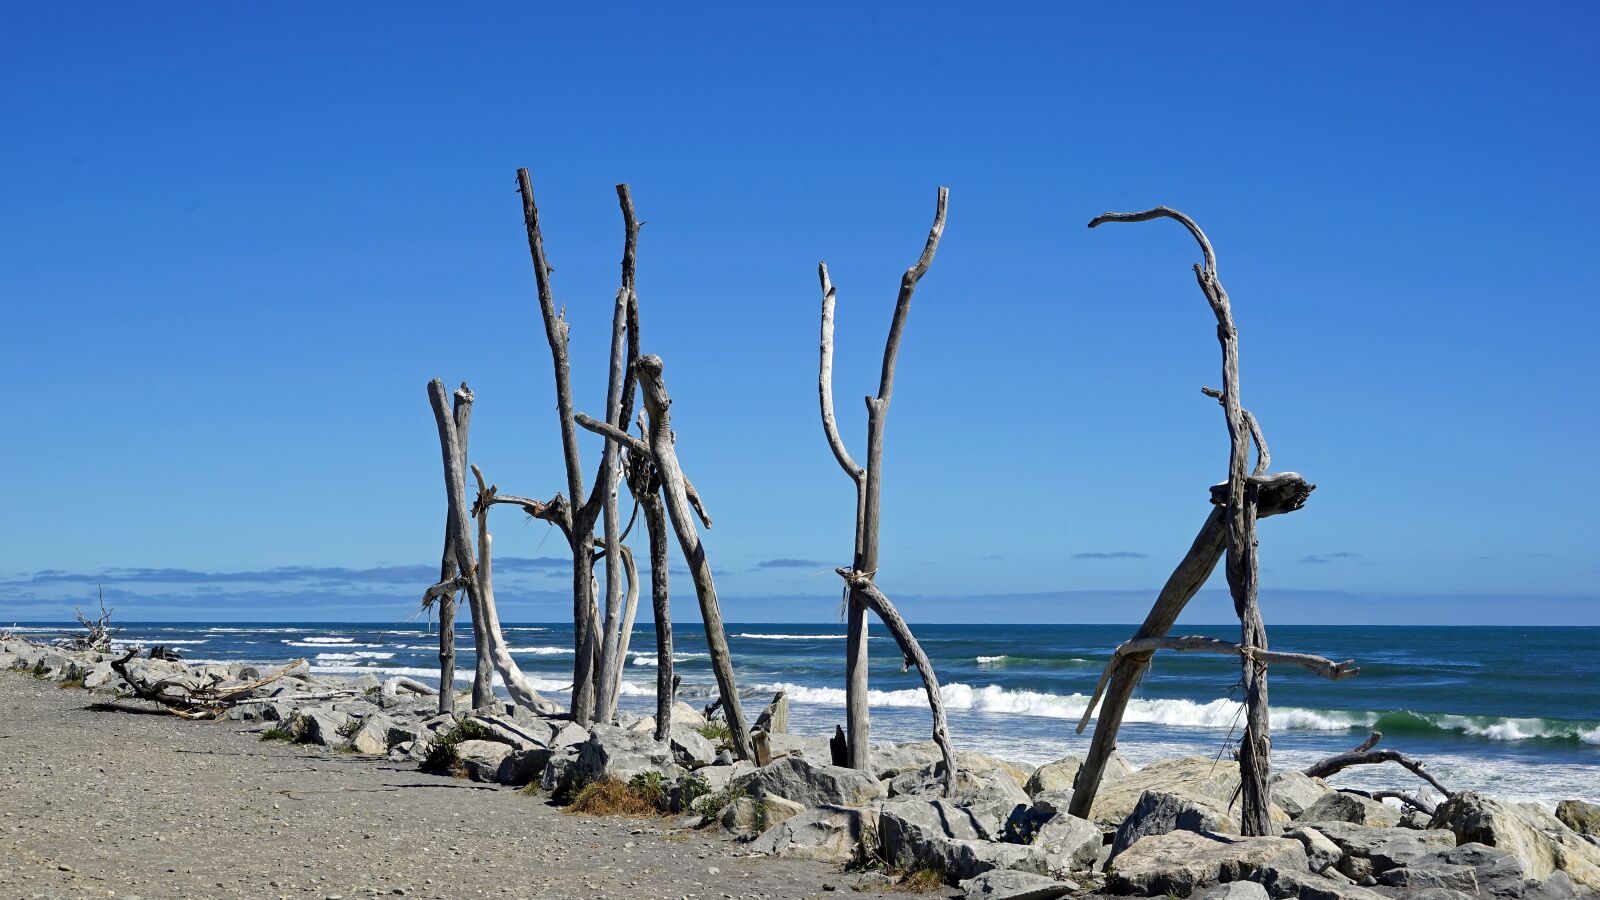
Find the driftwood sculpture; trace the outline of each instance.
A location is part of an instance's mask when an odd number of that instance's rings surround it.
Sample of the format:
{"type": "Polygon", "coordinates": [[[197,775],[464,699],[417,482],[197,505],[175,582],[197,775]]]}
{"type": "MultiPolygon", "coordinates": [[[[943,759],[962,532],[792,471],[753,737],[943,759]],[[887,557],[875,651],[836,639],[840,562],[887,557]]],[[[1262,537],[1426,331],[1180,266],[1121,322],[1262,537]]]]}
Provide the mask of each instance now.
{"type": "Polygon", "coordinates": [[[922,678],[932,711],[934,738],[944,758],[947,791],[953,791],[956,774],[942,701],[934,670],[902,617],[873,581],[877,573],[885,422],[893,390],[897,355],[915,288],[932,263],[944,230],[948,189],[939,187],[934,221],[920,258],[903,275],[884,352],[877,396],[866,397],[868,416],[868,453],[865,468],[854,461],[839,435],[832,398],[833,318],[836,294],[825,262],[818,264],[822,298],[819,379],[819,406],[825,436],[836,460],[857,489],[853,565],[836,570],[845,581],[847,596],[846,692],[849,766],[866,771],[870,766],[870,717],[868,707],[868,672],[867,611],[875,612],[898,642],[906,658],[914,661],[922,678]]]}
{"type": "Polygon", "coordinates": [[[553,714],[560,709],[533,689],[511,656],[499,626],[493,595],[491,535],[487,531],[487,509],[479,516],[478,549],[475,557],[470,536],[469,508],[465,496],[465,467],[455,423],[442,382],[435,378],[427,387],[438,429],[443,460],[448,510],[453,524],[450,531],[458,575],[430,587],[425,593],[423,603],[464,589],[468,597],[475,630],[484,636],[484,650],[514,702],[543,714],[553,714]]]}
{"type": "Polygon", "coordinates": [[[98,591],[99,615],[92,620],[75,606],[75,617],[85,630],[84,634],[60,639],[55,642],[57,646],[63,649],[77,651],[107,651],[111,649],[113,636],[121,629],[113,628],[110,623],[112,611],[105,606],[103,588],[98,591]]]}
{"type": "MultiPolygon", "coordinates": [[[[1105,222],[1139,222],[1168,217],[1184,225],[1202,249],[1203,264],[1194,266],[1197,281],[1216,319],[1223,359],[1221,391],[1205,390],[1223,405],[1230,446],[1228,482],[1212,489],[1214,509],[1186,557],[1175,570],[1139,632],[1113,655],[1095,695],[1107,697],[1089,754],[1078,776],[1069,812],[1087,818],[1126,705],[1139,676],[1156,649],[1219,651],[1240,656],[1247,722],[1238,753],[1241,775],[1241,831],[1248,837],[1271,833],[1269,784],[1270,766],[1267,676],[1268,662],[1293,662],[1335,679],[1351,676],[1355,666],[1300,654],[1271,654],[1258,602],[1257,520],[1262,516],[1301,508],[1313,487],[1296,473],[1265,474],[1271,457],[1258,422],[1241,404],[1238,333],[1233,320],[1230,300],[1217,275],[1215,254],[1207,237],[1192,219],[1178,211],[1159,206],[1139,213],[1107,213],[1089,222],[1091,229],[1105,222]],[[1187,602],[1207,579],[1225,549],[1225,572],[1241,627],[1241,643],[1231,646],[1194,638],[1166,639],[1166,634],[1187,602]],[[1258,448],[1255,471],[1248,471],[1251,442],[1258,448]]],[[[1082,732],[1095,705],[1092,701],[1077,729],[1082,732]]]]}
{"type": "Polygon", "coordinates": [[[670,426],[671,399],[664,385],[662,360],[656,355],[647,355],[633,365],[648,418],[647,441],[635,438],[619,427],[579,414],[574,418],[577,425],[604,436],[649,461],[655,472],[665,509],[690,572],[701,611],[713,671],[718,683],[720,704],[726,718],[735,751],[741,760],[755,758],[748,727],[741,706],[712,572],[695,521],[696,515],[707,529],[712,524],[693,485],[683,473],[675,452],[676,437],[670,426]]]}
{"type": "MultiPolygon", "coordinates": [[[[608,440],[596,478],[594,495],[586,497],[574,419],[568,346],[570,326],[555,304],[550,278],[552,270],[545,255],[539,217],[527,169],[518,169],[517,177],[542,316],[553,365],[567,485],[567,498],[558,495],[541,506],[541,517],[560,527],[572,554],[575,658],[570,712],[574,721],[587,726],[598,718],[608,722],[615,709],[617,684],[602,674],[616,667],[611,663],[620,644],[620,551],[614,550],[619,537],[615,497],[620,465],[617,447],[608,440]],[[594,582],[592,542],[596,520],[604,517],[607,613],[603,632],[594,582]]],[[[628,327],[637,320],[637,300],[634,290],[634,261],[639,224],[635,218],[627,186],[616,186],[626,227],[622,285],[616,298],[607,395],[607,423],[624,430],[632,417],[633,383],[628,376],[629,364],[639,351],[636,331],[628,327]]]]}

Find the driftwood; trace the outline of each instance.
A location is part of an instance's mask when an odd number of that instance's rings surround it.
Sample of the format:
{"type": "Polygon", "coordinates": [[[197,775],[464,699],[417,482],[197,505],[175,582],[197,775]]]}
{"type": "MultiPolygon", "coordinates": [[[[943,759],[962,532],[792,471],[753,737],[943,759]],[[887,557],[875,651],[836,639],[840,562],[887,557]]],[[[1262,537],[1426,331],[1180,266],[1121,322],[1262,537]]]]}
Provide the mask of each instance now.
{"type": "Polygon", "coordinates": [[[1385,799],[1395,799],[1403,804],[1430,816],[1436,813],[1438,805],[1416,795],[1398,791],[1377,791],[1370,794],[1370,799],[1381,801],[1385,799]]]}
{"type": "MultiPolygon", "coordinates": [[[[1246,712],[1246,725],[1238,753],[1241,778],[1241,832],[1248,837],[1271,834],[1269,782],[1270,770],[1267,664],[1262,655],[1268,650],[1267,635],[1258,604],[1257,521],[1261,514],[1261,493],[1270,456],[1257,421],[1243,408],[1240,394],[1239,341],[1228,295],[1217,275],[1215,253],[1207,237],[1190,217],[1163,206],[1138,213],[1105,213],[1089,222],[1090,229],[1107,222],[1141,222],[1165,217],[1181,223],[1199,243],[1204,263],[1193,266],[1197,282],[1215,316],[1222,355],[1222,390],[1206,392],[1222,404],[1230,443],[1228,482],[1223,493],[1220,522],[1208,518],[1207,529],[1220,525],[1226,548],[1225,572],[1241,627],[1241,666],[1246,712]],[[1258,463],[1253,473],[1248,471],[1251,442],[1257,445],[1258,463]]],[[[1092,804],[1104,762],[1081,769],[1070,812],[1084,816],[1092,804]]],[[[1303,504],[1311,488],[1290,478],[1282,483],[1291,489],[1287,505],[1303,504]]],[[[1115,712],[1119,721],[1132,687],[1124,682],[1115,712]]],[[[1213,545],[1217,535],[1203,532],[1191,554],[1204,550],[1202,539],[1213,545]]],[[[1129,658],[1135,675],[1149,658],[1142,654],[1129,658]]],[[[1208,561],[1186,559],[1184,564],[1203,563],[1207,575],[1216,563],[1214,556],[1208,561]]],[[[1154,633],[1137,635],[1141,639],[1163,636],[1171,621],[1154,633]]],[[[1157,614],[1163,603],[1159,600],[1150,617],[1161,624],[1157,614]]],[[[1184,595],[1173,612],[1173,621],[1188,597],[1184,595]]],[[[1109,754],[1109,745],[1097,742],[1096,750],[1109,754]]],[[[1189,596],[1200,586],[1195,582],[1189,596]]]]}
{"type": "MultiPolygon", "coordinates": [[[[453,714],[455,710],[455,631],[456,591],[435,594],[438,604],[439,622],[440,668],[439,713],[453,714]]],[[[482,631],[474,620],[475,674],[472,689],[472,703],[475,708],[491,702],[493,698],[493,673],[482,631]]],[[[473,396],[464,381],[452,397],[452,415],[461,449],[463,469],[466,463],[473,396]]],[[[457,573],[452,532],[453,518],[447,509],[440,579],[441,584],[452,582],[457,573]]],[[[424,605],[431,601],[425,596],[424,605]]]]}
{"type": "MultiPolygon", "coordinates": [[[[629,455],[625,471],[630,492],[642,511],[648,536],[651,571],[651,596],[657,658],[655,738],[664,742],[670,734],[676,684],[674,673],[672,628],[670,611],[668,526],[659,478],[646,447],[628,445],[629,455]]],[[[644,418],[641,412],[639,427],[644,432],[644,418]]]]}
{"type": "Polygon", "coordinates": [[[110,660],[111,667],[127,685],[136,698],[154,703],[162,710],[185,719],[207,719],[214,718],[234,706],[252,702],[247,696],[260,688],[277,680],[304,663],[303,659],[294,660],[262,678],[249,682],[224,686],[221,677],[213,675],[205,685],[193,687],[178,678],[167,678],[149,682],[137,676],[128,664],[140,651],[138,647],[127,648],[122,657],[110,660]]]}
{"type": "MultiPolygon", "coordinates": [[[[568,494],[542,505],[543,517],[559,526],[567,540],[573,561],[574,650],[573,690],[570,709],[573,720],[586,726],[594,722],[598,699],[614,705],[614,689],[599,697],[605,641],[595,591],[591,543],[596,521],[605,513],[608,545],[615,525],[614,497],[619,456],[608,442],[596,477],[594,494],[586,498],[574,417],[568,347],[570,326],[555,304],[539,218],[528,169],[516,170],[541,315],[551,353],[568,494]]],[[[623,428],[631,418],[635,392],[626,365],[637,356],[636,307],[633,273],[638,228],[626,185],[617,185],[626,227],[622,288],[614,321],[607,399],[607,422],[623,428]],[[620,316],[631,336],[623,342],[617,324],[620,316]]],[[[608,622],[619,582],[616,569],[618,554],[609,555],[607,588],[608,622]]]]}
{"type": "Polygon", "coordinates": [[[56,646],[65,650],[78,651],[110,651],[114,635],[120,631],[110,625],[112,610],[105,606],[102,586],[98,595],[99,611],[97,618],[91,619],[75,606],[75,614],[77,621],[85,628],[85,634],[60,639],[55,642],[56,646]]]}
{"type": "Polygon", "coordinates": [[[1342,680],[1358,674],[1360,670],[1351,659],[1338,663],[1322,657],[1308,654],[1251,649],[1238,644],[1202,636],[1183,636],[1179,637],[1157,637],[1129,640],[1116,648],[1101,675],[1094,692],[1079,722],[1078,733],[1082,732],[1105,690],[1113,672],[1130,656],[1136,655],[1147,658],[1157,650],[1210,652],[1226,655],[1238,655],[1263,662],[1297,665],[1330,680],[1342,680]]]}
{"type": "MultiPolygon", "coordinates": [[[[453,520],[452,534],[458,573],[452,580],[434,585],[425,592],[424,598],[464,589],[469,599],[475,630],[485,634],[487,653],[513,701],[540,713],[549,714],[559,709],[532,688],[509,653],[500,629],[493,599],[491,559],[491,538],[487,529],[487,514],[480,515],[478,533],[480,562],[475,557],[470,537],[469,509],[465,495],[465,475],[458,437],[443,383],[435,378],[427,388],[439,433],[448,507],[453,520]]],[[[480,473],[474,468],[474,474],[479,478],[480,494],[484,492],[480,473]]]]}
{"type": "Polygon", "coordinates": [[[648,457],[656,472],[665,510],[689,569],[701,611],[712,666],[719,688],[719,699],[726,718],[735,751],[741,760],[754,758],[749,731],[741,706],[712,572],[695,523],[695,512],[708,528],[711,523],[684,475],[675,452],[676,439],[670,425],[670,398],[663,381],[663,363],[657,355],[641,357],[634,366],[648,418],[648,443],[633,437],[619,427],[579,414],[574,419],[579,426],[603,435],[634,452],[648,457]]]}
{"type": "MultiPolygon", "coordinates": [[[[1453,792],[1447,788],[1418,761],[1398,751],[1390,749],[1378,750],[1371,749],[1381,740],[1382,732],[1373,732],[1369,738],[1354,749],[1326,758],[1303,770],[1308,777],[1327,778],[1349,767],[1360,765],[1395,763],[1405,768],[1425,781],[1447,798],[1453,796],[1453,792]]],[[[1413,801],[1412,805],[1420,809],[1424,808],[1413,801]]],[[[1395,794],[1396,799],[1406,800],[1401,795],[1395,794]]]]}
{"type": "MultiPolygon", "coordinates": [[[[818,384],[820,413],[825,437],[839,465],[856,487],[855,533],[852,565],[845,571],[848,594],[846,606],[846,698],[850,768],[870,769],[870,719],[868,697],[868,669],[867,612],[872,605],[865,594],[878,570],[879,541],[885,422],[893,391],[896,360],[913,294],[934,259],[945,225],[948,189],[939,187],[935,217],[920,257],[903,275],[883,355],[878,393],[865,399],[868,413],[866,466],[856,463],[839,436],[833,402],[832,373],[835,291],[825,262],[818,264],[822,299],[818,384]]],[[[923,665],[924,679],[933,677],[931,666],[923,665]]],[[[947,767],[948,784],[953,784],[954,766],[947,767]]],[[[935,710],[936,727],[942,712],[935,710]]]]}
{"type": "Polygon", "coordinates": [[[418,695],[431,695],[442,692],[436,690],[427,684],[405,676],[392,676],[380,684],[380,696],[389,699],[396,698],[401,690],[418,695]]]}
{"type": "Polygon", "coordinates": [[[853,593],[859,593],[865,603],[877,615],[897,641],[903,653],[917,668],[927,695],[933,722],[933,739],[940,750],[944,763],[944,777],[946,796],[953,796],[956,789],[957,768],[949,738],[947,720],[937,679],[930,661],[896,608],[871,580],[870,576],[840,568],[835,571],[843,577],[853,593]]]}

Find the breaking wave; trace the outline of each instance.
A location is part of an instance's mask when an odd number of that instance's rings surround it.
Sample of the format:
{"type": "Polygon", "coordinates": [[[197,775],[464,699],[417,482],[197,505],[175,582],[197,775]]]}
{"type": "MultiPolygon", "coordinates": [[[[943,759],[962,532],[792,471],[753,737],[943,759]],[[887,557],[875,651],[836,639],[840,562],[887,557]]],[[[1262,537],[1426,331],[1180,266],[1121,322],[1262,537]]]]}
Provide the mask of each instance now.
{"type": "MultiPolygon", "coordinates": [[[[633,653],[632,665],[653,667],[659,664],[655,654],[633,653]]],[[[709,658],[709,653],[699,652],[688,652],[684,653],[673,653],[673,662],[681,662],[692,659],[709,658]]]]}

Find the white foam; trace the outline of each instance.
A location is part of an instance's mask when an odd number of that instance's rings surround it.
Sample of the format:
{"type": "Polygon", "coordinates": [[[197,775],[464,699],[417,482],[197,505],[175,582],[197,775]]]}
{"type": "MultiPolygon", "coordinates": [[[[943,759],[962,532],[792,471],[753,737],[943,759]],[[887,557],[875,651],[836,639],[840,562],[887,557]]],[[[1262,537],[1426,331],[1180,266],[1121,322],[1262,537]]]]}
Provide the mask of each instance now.
{"type": "Polygon", "coordinates": [[[301,638],[304,642],[312,644],[345,644],[354,642],[354,638],[346,637],[331,637],[310,636],[301,638]]]}
{"type": "MultiPolygon", "coordinates": [[[[1061,695],[1025,690],[1008,690],[995,685],[976,687],[958,682],[941,686],[941,698],[948,709],[1065,719],[1081,718],[1090,697],[1080,693],[1061,695]]],[[[1123,721],[1187,727],[1232,728],[1242,715],[1243,704],[1222,698],[1205,703],[1182,699],[1135,699],[1129,702],[1123,721]]],[[[1366,723],[1371,717],[1362,713],[1327,712],[1289,707],[1271,709],[1271,726],[1289,730],[1345,730],[1366,723]]],[[[818,688],[785,683],[756,685],[761,692],[786,691],[793,702],[843,706],[846,700],[843,688],[818,688]]],[[[868,692],[869,705],[881,707],[910,707],[926,705],[926,694],[919,688],[888,691],[874,690],[868,692]]]]}
{"type": "Polygon", "coordinates": [[[842,640],[847,636],[842,634],[816,634],[802,635],[780,634],[748,633],[738,633],[732,636],[737,638],[765,640],[831,640],[835,639],[842,640]]]}
{"type": "Polygon", "coordinates": [[[539,646],[537,647],[508,647],[508,652],[512,653],[531,654],[544,656],[547,655],[571,655],[575,651],[571,648],[546,646],[539,646]]]}
{"type": "Polygon", "coordinates": [[[1006,655],[993,655],[991,656],[979,656],[975,657],[975,661],[980,664],[990,664],[1000,662],[1008,658],[1006,655]]]}
{"type": "Polygon", "coordinates": [[[395,654],[391,652],[358,651],[349,653],[336,652],[328,653],[318,653],[315,658],[319,660],[344,660],[367,659],[391,659],[395,654]]]}
{"type": "Polygon", "coordinates": [[[175,639],[153,638],[129,638],[113,640],[113,645],[126,647],[136,644],[189,645],[199,645],[209,643],[208,639],[175,639]]]}
{"type": "Polygon", "coordinates": [[[300,641],[285,639],[280,642],[291,647],[312,648],[384,648],[387,644],[377,643],[355,643],[351,638],[341,638],[337,639],[308,639],[300,641]]]}
{"type": "MultiPolygon", "coordinates": [[[[655,654],[633,653],[632,664],[638,666],[658,666],[659,662],[655,654]]],[[[685,653],[674,653],[672,657],[674,662],[681,662],[692,659],[709,658],[709,653],[695,652],[687,652],[685,653]]]]}

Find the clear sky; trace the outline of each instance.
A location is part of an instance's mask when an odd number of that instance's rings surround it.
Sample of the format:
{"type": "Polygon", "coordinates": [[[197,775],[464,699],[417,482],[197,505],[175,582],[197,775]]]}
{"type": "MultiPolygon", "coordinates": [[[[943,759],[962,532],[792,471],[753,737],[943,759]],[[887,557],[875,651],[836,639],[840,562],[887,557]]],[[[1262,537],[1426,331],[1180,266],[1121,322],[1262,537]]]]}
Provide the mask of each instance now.
{"type": "MultiPolygon", "coordinates": [[[[899,276],[921,248],[939,184],[951,189],[946,239],[912,309],[889,420],[881,584],[915,621],[1137,621],[1206,514],[1206,486],[1226,476],[1222,412],[1198,390],[1220,378],[1214,323],[1189,271],[1197,249],[1174,222],[1084,228],[1096,213],[1169,204],[1193,214],[1212,236],[1242,334],[1244,400],[1266,427],[1277,469],[1302,471],[1319,487],[1305,511],[1262,523],[1263,589],[1267,622],[1600,623],[1596,372],[1600,110],[1596,4],[784,4],[637,5],[580,13],[572,4],[438,5],[8,4],[0,10],[0,292],[7,344],[0,368],[13,400],[0,451],[0,619],[56,619],[102,584],[124,618],[402,619],[437,569],[444,497],[427,380],[474,387],[473,457],[505,491],[548,497],[563,486],[550,371],[513,182],[516,167],[531,168],[571,335],[578,409],[599,413],[622,233],[612,185],[629,181],[644,226],[638,271],[645,349],[665,358],[682,460],[717,520],[706,541],[732,620],[833,620],[851,544],[852,489],[825,446],[816,408],[817,260],[828,260],[839,292],[836,385],[843,434],[857,454],[899,276]]],[[[565,609],[561,537],[503,511],[496,528],[505,618],[553,619],[565,609]]],[[[1220,575],[1191,618],[1226,620],[1220,575]]],[[[693,616],[688,583],[678,580],[677,610],[693,616]]],[[[584,443],[589,481],[600,443],[584,443]]]]}

